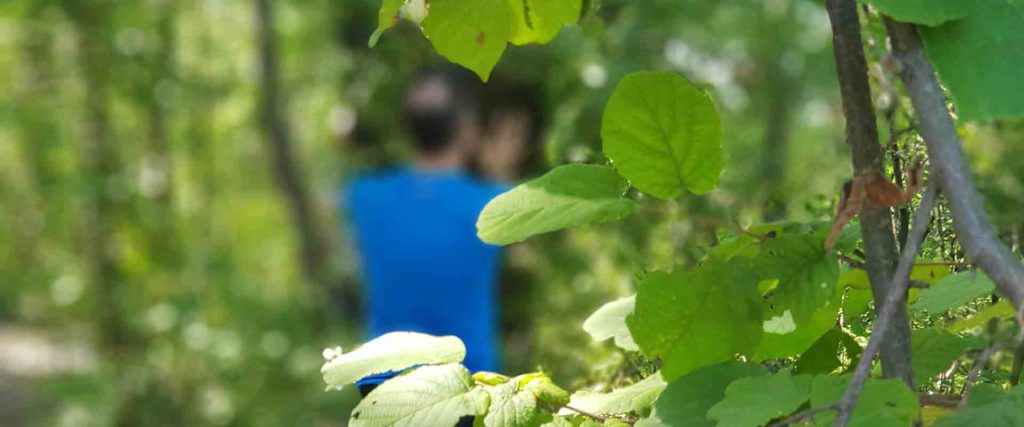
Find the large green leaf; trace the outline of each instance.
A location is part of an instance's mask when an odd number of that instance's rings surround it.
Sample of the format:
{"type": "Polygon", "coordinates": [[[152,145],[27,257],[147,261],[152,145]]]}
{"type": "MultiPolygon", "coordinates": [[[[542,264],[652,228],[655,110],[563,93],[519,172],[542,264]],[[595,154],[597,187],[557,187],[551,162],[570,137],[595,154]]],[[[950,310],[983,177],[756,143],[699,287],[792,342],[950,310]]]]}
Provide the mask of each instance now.
{"type": "Polygon", "coordinates": [[[662,199],[674,199],[685,189],[698,194],[710,191],[716,187],[722,167],[722,126],[714,105],[708,95],[678,74],[662,72],[636,72],[623,78],[605,107],[601,132],[604,153],[611,159],[619,172],[641,191],[662,199]]]}
{"type": "Polygon", "coordinates": [[[487,414],[483,419],[484,427],[524,427],[532,425],[537,415],[537,399],[532,393],[520,389],[518,381],[511,381],[496,386],[484,387],[490,397],[490,404],[487,414]]]}
{"type": "Polygon", "coordinates": [[[513,35],[513,16],[508,0],[431,0],[428,15],[422,24],[424,33],[430,40],[435,50],[450,60],[475,72],[486,82],[506,47],[508,39],[513,35]]]}
{"type": "Polygon", "coordinates": [[[957,333],[983,327],[993,318],[1013,318],[1016,314],[1016,310],[1008,300],[1003,299],[998,302],[974,314],[970,317],[957,320],[947,327],[949,331],[957,333]]]}
{"type": "Polygon", "coordinates": [[[928,384],[931,378],[947,370],[954,361],[970,347],[969,341],[961,337],[940,328],[934,327],[914,330],[911,335],[912,361],[916,384],[923,386],[928,384]]]}
{"type": "MultiPolygon", "coordinates": [[[[853,427],[907,427],[917,418],[920,407],[917,395],[899,379],[868,379],[854,410],[848,426],[853,427]]],[[[849,383],[849,375],[815,377],[811,395],[811,407],[819,407],[838,402],[849,383]]],[[[818,425],[831,425],[836,416],[834,411],[818,413],[814,418],[818,425]]]]}
{"type": "Polygon", "coordinates": [[[636,296],[632,295],[605,304],[587,318],[583,325],[583,329],[596,341],[603,341],[612,337],[617,346],[626,350],[633,351],[639,350],[629,331],[625,320],[627,316],[633,312],[635,304],[636,296]]]}
{"type": "Polygon", "coordinates": [[[557,167],[541,177],[521,185],[491,200],[482,211],[477,222],[478,235],[483,241],[494,244],[508,244],[524,240],[530,236],[578,225],[622,219],[634,211],[635,203],[623,197],[629,185],[610,167],[594,165],[572,164],[557,167]]]}
{"type": "MultiPolygon", "coordinates": [[[[659,372],[629,386],[614,390],[607,393],[599,393],[584,391],[579,391],[572,394],[569,406],[595,414],[623,414],[641,410],[653,404],[668,385],[659,372]]],[[[566,410],[563,415],[572,414],[566,410]]]]}
{"type": "Polygon", "coordinates": [[[994,284],[981,272],[976,270],[957,273],[940,279],[931,287],[920,292],[917,299],[909,308],[914,315],[935,317],[939,316],[950,310],[957,308],[976,299],[994,292],[994,284]]]}
{"type": "Polygon", "coordinates": [[[969,0],[860,0],[872,5],[880,12],[895,19],[900,21],[933,26],[964,17],[969,11],[973,2],[969,0]]]}
{"type": "MultiPolygon", "coordinates": [[[[870,292],[863,290],[850,288],[846,289],[836,286],[835,293],[827,305],[818,309],[809,319],[799,322],[786,314],[774,316],[764,321],[762,325],[765,332],[761,344],[754,356],[754,360],[763,360],[790,357],[802,354],[810,348],[817,341],[836,326],[842,308],[844,316],[851,318],[862,313],[870,300],[870,292]]],[[[771,304],[770,299],[766,304],[771,304]]]]}
{"type": "Polygon", "coordinates": [[[469,372],[459,364],[442,365],[421,367],[383,383],[363,399],[353,411],[348,424],[353,427],[406,426],[410,427],[429,426],[452,426],[463,416],[471,415],[475,416],[482,415],[488,411],[489,399],[488,394],[481,388],[475,387],[469,372]]]}
{"type": "Polygon", "coordinates": [[[762,245],[760,255],[755,262],[763,278],[778,279],[778,285],[767,300],[770,306],[766,313],[766,320],[779,319],[779,331],[784,332],[787,326],[808,322],[818,310],[830,303],[834,297],[839,275],[839,263],[835,256],[824,253],[824,241],[818,235],[802,233],[787,233],[765,241],[762,245]]]}
{"type": "Polygon", "coordinates": [[[744,378],[738,379],[727,387],[724,399],[712,407],[707,413],[707,418],[718,421],[718,427],[756,427],[765,425],[772,420],[796,411],[803,403],[809,401],[813,377],[805,375],[791,375],[787,370],[777,374],[744,378]]]}
{"type": "Polygon", "coordinates": [[[547,43],[556,37],[563,26],[576,23],[580,17],[582,0],[508,0],[513,11],[515,30],[510,40],[513,44],[520,45],[530,43],[547,43]]]}
{"type": "Polygon", "coordinates": [[[958,116],[964,120],[981,120],[1024,116],[1024,81],[1021,77],[1021,66],[1024,62],[1024,6],[1024,0],[983,0],[970,2],[970,12],[963,19],[952,21],[936,27],[921,27],[920,31],[928,57],[934,64],[942,81],[950,90],[958,116]]]}
{"type": "Polygon", "coordinates": [[[1019,385],[1007,391],[1001,393],[990,388],[993,392],[984,399],[975,399],[975,392],[973,391],[968,407],[957,411],[951,415],[941,419],[936,423],[934,427],[990,427],[1019,426],[1024,425],[1024,385],[1019,385]]]}
{"type": "Polygon", "coordinates": [[[355,350],[335,357],[325,363],[321,370],[325,381],[329,387],[340,387],[372,374],[402,369],[421,364],[439,364],[460,362],[465,358],[466,349],[461,340],[454,336],[435,337],[430,335],[411,332],[393,332],[381,336],[364,344],[355,350]]]}
{"type": "Polygon", "coordinates": [[[768,371],[764,366],[750,363],[730,362],[723,364],[701,368],[670,382],[655,404],[655,410],[660,421],[666,425],[677,426],[710,427],[715,424],[706,418],[707,411],[724,397],[727,386],[741,378],[767,375],[768,371]]]}
{"type": "Polygon", "coordinates": [[[757,347],[762,337],[761,318],[761,299],[757,287],[758,279],[748,260],[740,257],[724,262],[709,262],[688,271],[678,270],[672,273],[654,272],[647,274],[639,284],[634,315],[627,316],[627,324],[634,340],[648,358],[663,357],[662,373],[666,380],[671,381],[698,368],[730,360],[738,353],[751,354],[757,347]]]}
{"type": "Polygon", "coordinates": [[[830,330],[818,340],[804,353],[800,357],[796,363],[795,372],[802,374],[829,374],[844,365],[839,356],[844,353],[849,360],[851,365],[855,365],[862,352],[862,348],[850,335],[838,328],[830,330]]]}

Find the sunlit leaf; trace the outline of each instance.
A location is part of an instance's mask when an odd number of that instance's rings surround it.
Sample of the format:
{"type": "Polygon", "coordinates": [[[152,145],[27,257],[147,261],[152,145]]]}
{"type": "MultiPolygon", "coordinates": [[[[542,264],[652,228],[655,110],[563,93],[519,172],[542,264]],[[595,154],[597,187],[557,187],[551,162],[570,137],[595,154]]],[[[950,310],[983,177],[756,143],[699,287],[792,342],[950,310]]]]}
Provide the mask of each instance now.
{"type": "Polygon", "coordinates": [[[936,317],[981,297],[994,292],[994,284],[980,271],[974,270],[957,273],[939,280],[931,287],[920,292],[916,301],[911,304],[910,309],[911,313],[920,316],[936,317]]]}
{"type": "Polygon", "coordinates": [[[623,78],[605,107],[601,132],[604,153],[612,160],[617,170],[642,192],[664,199],[674,199],[685,189],[697,194],[709,192],[716,187],[722,167],[722,126],[714,105],[708,95],[678,74],[661,72],[636,72],[623,78]]]}
{"type": "Polygon", "coordinates": [[[321,370],[325,381],[329,387],[342,387],[368,375],[402,369],[421,364],[438,364],[462,362],[466,353],[465,347],[460,339],[454,336],[437,337],[425,334],[410,332],[393,332],[381,336],[364,344],[355,350],[335,357],[325,363],[321,370]]]}
{"type": "MultiPolygon", "coordinates": [[[[606,393],[599,393],[584,391],[579,391],[572,394],[569,406],[596,414],[622,414],[641,410],[653,404],[658,398],[667,385],[660,373],[656,373],[634,384],[606,393]]],[[[568,410],[562,410],[564,416],[572,413],[568,410]]]]}
{"type": "Polygon", "coordinates": [[[524,240],[530,236],[584,224],[618,220],[632,213],[635,207],[634,202],[623,197],[628,185],[615,171],[608,167],[595,165],[572,164],[557,167],[541,177],[520,185],[490,201],[481,212],[477,222],[478,235],[483,241],[494,244],[508,244],[524,240]]]}
{"type": "Polygon", "coordinates": [[[428,15],[422,24],[424,33],[429,39],[435,50],[453,62],[461,65],[475,72],[484,81],[488,80],[491,72],[501,57],[513,32],[512,13],[508,0],[431,0],[428,15]]]}
{"type": "Polygon", "coordinates": [[[615,345],[623,349],[631,351],[640,351],[635,343],[626,324],[626,317],[633,312],[636,296],[632,295],[605,304],[587,318],[583,325],[583,329],[596,341],[603,341],[610,338],[614,338],[615,345]]]}
{"type": "Polygon", "coordinates": [[[513,11],[515,30],[510,40],[513,44],[520,45],[530,43],[547,43],[556,37],[563,26],[576,23],[580,17],[582,0],[508,0],[513,11]]]}
{"type": "Polygon", "coordinates": [[[461,417],[482,415],[488,411],[489,396],[482,388],[475,387],[469,372],[459,364],[442,365],[421,367],[383,383],[366,396],[353,411],[348,424],[353,427],[404,426],[453,426],[461,417]]]}

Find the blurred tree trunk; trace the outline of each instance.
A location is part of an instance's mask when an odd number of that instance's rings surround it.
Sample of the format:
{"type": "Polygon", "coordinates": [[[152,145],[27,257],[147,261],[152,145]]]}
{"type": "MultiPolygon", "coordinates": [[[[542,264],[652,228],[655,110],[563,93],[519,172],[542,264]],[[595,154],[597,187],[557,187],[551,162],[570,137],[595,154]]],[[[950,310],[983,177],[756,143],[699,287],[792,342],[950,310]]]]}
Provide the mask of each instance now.
{"type": "Polygon", "coordinates": [[[116,366],[123,357],[128,340],[118,294],[121,277],[114,240],[116,202],[113,198],[111,180],[119,171],[117,155],[112,144],[108,106],[108,90],[112,57],[110,28],[106,27],[104,21],[111,13],[108,2],[100,0],[93,1],[67,0],[64,4],[76,32],[80,69],[84,82],[84,111],[80,155],[81,166],[84,179],[81,215],[81,241],[89,282],[93,290],[95,319],[99,334],[100,349],[116,366]]]}
{"type": "Polygon", "coordinates": [[[763,139],[763,149],[765,154],[762,158],[762,187],[766,193],[763,219],[769,222],[781,220],[786,216],[788,205],[786,194],[783,188],[788,159],[788,150],[793,111],[799,95],[798,86],[783,70],[777,59],[769,59],[766,68],[767,100],[763,139]]]}
{"type": "MultiPolygon", "coordinates": [[[[330,259],[327,235],[320,227],[315,214],[313,201],[306,189],[293,151],[293,143],[286,115],[287,105],[279,86],[279,63],[277,55],[274,12],[270,0],[256,0],[257,31],[261,65],[260,83],[262,96],[261,109],[261,124],[265,133],[268,152],[277,186],[286,198],[292,219],[298,233],[301,250],[300,261],[306,278],[315,285],[311,293],[315,310],[322,316],[330,305],[327,299],[332,295],[330,291],[337,277],[330,259]]],[[[356,321],[352,312],[347,310],[343,314],[348,321],[356,321]]],[[[320,318],[317,323],[322,323],[325,319],[320,318]]]]}

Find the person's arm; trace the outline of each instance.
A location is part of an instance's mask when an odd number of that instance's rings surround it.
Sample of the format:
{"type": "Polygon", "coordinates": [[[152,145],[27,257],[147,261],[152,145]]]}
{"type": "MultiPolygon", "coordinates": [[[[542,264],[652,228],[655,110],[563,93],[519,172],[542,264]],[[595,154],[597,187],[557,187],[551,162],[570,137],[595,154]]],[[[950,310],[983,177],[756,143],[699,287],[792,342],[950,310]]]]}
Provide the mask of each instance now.
{"type": "Polygon", "coordinates": [[[484,135],[484,142],[478,152],[478,163],[481,173],[488,179],[511,184],[515,180],[519,168],[527,152],[527,141],[531,128],[531,120],[527,112],[517,109],[496,112],[492,117],[491,124],[484,135]]]}

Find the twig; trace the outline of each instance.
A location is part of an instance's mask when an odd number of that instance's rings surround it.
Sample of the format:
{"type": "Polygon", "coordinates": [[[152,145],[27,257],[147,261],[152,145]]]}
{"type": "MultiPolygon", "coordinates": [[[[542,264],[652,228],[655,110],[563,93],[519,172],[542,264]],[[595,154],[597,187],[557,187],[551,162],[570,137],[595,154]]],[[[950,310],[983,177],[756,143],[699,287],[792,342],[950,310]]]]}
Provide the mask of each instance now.
{"type": "Polygon", "coordinates": [[[926,143],[930,161],[931,176],[946,196],[956,232],[969,261],[978,265],[995,284],[1001,293],[1005,296],[1020,310],[1024,305],[1024,266],[998,237],[985,214],[980,196],[965,160],[960,139],[946,105],[946,100],[935,76],[934,70],[925,56],[920,38],[914,25],[897,22],[885,16],[884,22],[892,42],[893,55],[902,62],[901,76],[919,122],[919,130],[926,143]]]}
{"type": "Polygon", "coordinates": [[[839,260],[844,262],[851,267],[859,269],[865,269],[865,263],[843,254],[837,252],[836,256],[839,260]]]}
{"type": "Polygon", "coordinates": [[[1011,386],[1015,386],[1019,384],[1021,379],[1022,370],[1024,370],[1024,341],[1021,341],[1015,350],[1014,354],[1014,358],[1011,370],[1010,381],[1011,386]]]}
{"type": "Polygon", "coordinates": [[[936,201],[938,190],[934,185],[929,185],[925,192],[917,209],[914,214],[914,221],[906,244],[892,282],[885,297],[884,303],[879,309],[874,329],[864,350],[848,387],[839,403],[839,414],[832,427],[844,427],[848,423],[854,407],[870,372],[871,365],[890,326],[893,322],[893,315],[897,312],[897,308],[904,306],[909,284],[909,275],[926,232],[930,217],[936,201]]]}
{"type": "Polygon", "coordinates": [[[838,409],[838,404],[835,403],[815,408],[811,408],[794,414],[782,420],[772,424],[768,427],[782,427],[806,420],[819,413],[838,409]]]}
{"type": "Polygon", "coordinates": [[[954,408],[958,405],[962,398],[954,395],[943,395],[921,394],[919,397],[919,401],[922,405],[933,406],[948,408],[954,408]]]}
{"type": "Polygon", "coordinates": [[[568,405],[564,405],[563,408],[564,408],[599,422],[604,422],[611,419],[614,419],[625,423],[631,425],[635,424],[637,420],[630,418],[622,418],[610,416],[604,416],[591,413],[568,405]]]}
{"type": "Polygon", "coordinates": [[[963,397],[957,407],[966,407],[973,384],[976,383],[981,372],[987,365],[991,357],[997,349],[994,343],[990,343],[981,354],[976,361],[974,366],[970,370],[963,389],[963,397]]]}

